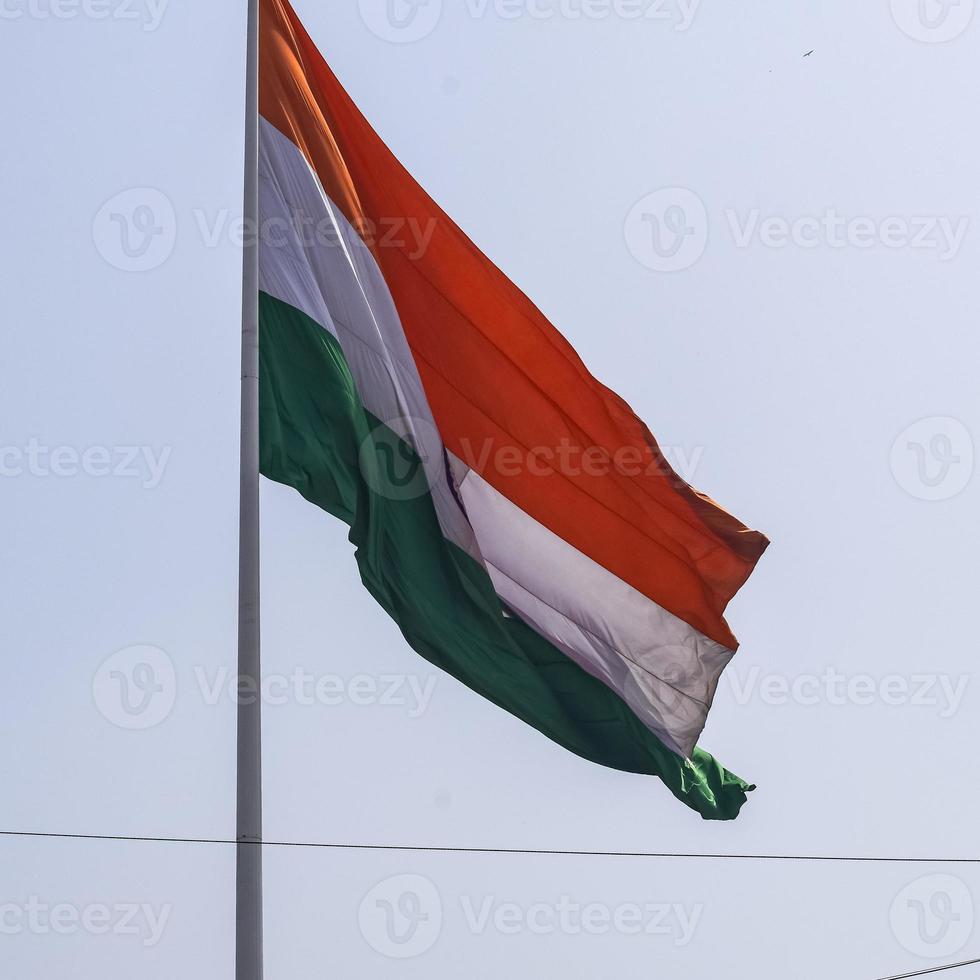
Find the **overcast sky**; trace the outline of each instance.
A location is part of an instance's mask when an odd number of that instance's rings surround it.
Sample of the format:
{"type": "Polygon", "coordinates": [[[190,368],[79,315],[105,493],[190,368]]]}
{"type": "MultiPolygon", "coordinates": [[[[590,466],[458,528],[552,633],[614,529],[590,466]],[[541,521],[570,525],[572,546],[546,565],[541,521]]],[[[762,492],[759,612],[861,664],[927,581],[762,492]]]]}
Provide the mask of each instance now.
{"type": "MultiPolygon", "coordinates": [[[[971,0],[698,3],[694,0],[332,0],[295,0],[297,11],[353,98],[411,172],[572,341],[596,376],[624,396],[657,434],[677,469],[774,543],[729,613],[743,647],[723,680],[701,744],[758,788],[735,824],[704,824],[652,779],[603,770],[570,755],[416,657],[360,586],[345,528],[283,487],[263,484],[264,658],[273,685],[265,710],[266,838],[281,841],[597,850],[944,857],[975,856],[980,685],[975,677],[979,482],[972,465],[980,425],[976,94],[979,33],[971,0]]],[[[0,589],[4,677],[0,690],[0,830],[202,838],[234,836],[234,705],[227,694],[235,664],[240,250],[234,222],[241,216],[243,0],[0,0],[2,355],[0,359],[0,589]]],[[[266,853],[267,978],[502,976],[871,979],[980,955],[973,928],[980,875],[971,865],[783,863],[270,849],[266,853]]],[[[233,847],[0,838],[0,974],[16,979],[233,977],[233,847]]]]}

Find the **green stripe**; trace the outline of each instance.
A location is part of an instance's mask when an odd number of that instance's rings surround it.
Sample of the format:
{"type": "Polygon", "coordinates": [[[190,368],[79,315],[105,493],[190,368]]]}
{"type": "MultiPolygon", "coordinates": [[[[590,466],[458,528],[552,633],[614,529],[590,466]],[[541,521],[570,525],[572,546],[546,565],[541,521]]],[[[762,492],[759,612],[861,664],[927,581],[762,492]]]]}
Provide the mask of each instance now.
{"type": "Polygon", "coordinates": [[[261,471],[268,478],[296,489],[308,500],[348,523],[363,584],[395,621],[414,650],[464,684],[583,758],[618,770],[659,776],[675,795],[707,819],[734,819],[751,788],[699,749],[689,763],[665,747],[637,718],[619,697],[517,618],[506,616],[484,568],[443,537],[429,493],[378,493],[378,476],[396,442],[402,455],[411,451],[364,408],[338,341],[305,314],[264,294],[261,298],[261,471]]]}

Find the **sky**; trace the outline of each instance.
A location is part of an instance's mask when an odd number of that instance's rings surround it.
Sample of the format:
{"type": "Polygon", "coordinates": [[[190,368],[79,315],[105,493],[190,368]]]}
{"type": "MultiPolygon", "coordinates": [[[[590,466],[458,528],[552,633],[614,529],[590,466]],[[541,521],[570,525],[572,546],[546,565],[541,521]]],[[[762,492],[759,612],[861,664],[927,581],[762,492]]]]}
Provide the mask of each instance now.
{"type": "MultiPolygon", "coordinates": [[[[605,770],[570,755],[418,658],[360,586],[345,528],[282,486],[262,484],[265,834],[270,841],[556,850],[945,858],[974,857],[980,785],[972,752],[980,734],[980,686],[973,674],[980,410],[975,272],[980,255],[974,0],[722,4],[684,0],[293,0],[301,19],[356,102],[412,174],[567,336],[596,376],[630,401],[685,476],[774,543],[728,613],[743,646],[722,681],[701,745],[758,786],[736,823],[703,823],[652,779],[605,770]]],[[[0,360],[0,594],[4,682],[0,687],[0,831],[224,840],[234,835],[235,673],[244,3],[227,0],[0,0],[2,353],[0,360]]],[[[872,979],[980,956],[974,923],[980,876],[975,864],[753,861],[274,848],[265,851],[267,978],[475,976],[717,976],[872,979]]],[[[0,837],[0,974],[14,978],[232,978],[234,974],[234,849],[227,846],[0,837]]]]}

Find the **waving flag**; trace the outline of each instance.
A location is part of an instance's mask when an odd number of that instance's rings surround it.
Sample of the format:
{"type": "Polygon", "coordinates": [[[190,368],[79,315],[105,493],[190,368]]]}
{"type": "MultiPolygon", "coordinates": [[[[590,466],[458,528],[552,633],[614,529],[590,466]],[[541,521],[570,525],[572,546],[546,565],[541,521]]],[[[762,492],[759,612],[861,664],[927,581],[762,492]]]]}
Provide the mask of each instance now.
{"type": "Polygon", "coordinates": [[[420,655],[574,753],[607,767],[659,776],[675,795],[709,819],[736,817],[750,787],[696,747],[721,673],[738,646],[722,615],[768,543],[677,477],[648,430],[624,401],[592,377],[574,351],[529,299],[487,259],[398,163],[340,86],[286,0],[262,0],[260,41],[260,176],[261,471],[349,524],[362,580],[420,655]]]}

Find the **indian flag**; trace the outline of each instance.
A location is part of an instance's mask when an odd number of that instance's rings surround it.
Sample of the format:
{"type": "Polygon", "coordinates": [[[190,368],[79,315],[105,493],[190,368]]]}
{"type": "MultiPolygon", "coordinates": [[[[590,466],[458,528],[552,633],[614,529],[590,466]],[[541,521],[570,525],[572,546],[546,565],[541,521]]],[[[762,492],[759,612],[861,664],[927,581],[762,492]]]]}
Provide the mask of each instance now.
{"type": "Polygon", "coordinates": [[[570,345],[526,296],[493,265],[399,164],[341,87],[286,0],[262,0],[260,47],[260,357],[261,471],[349,525],[362,582],[421,656],[570,751],[603,766],[659,777],[676,796],[708,819],[734,819],[751,787],[696,746],[721,674],[738,646],[722,614],[769,543],[677,477],[628,403],[593,378],[570,345]]]}

